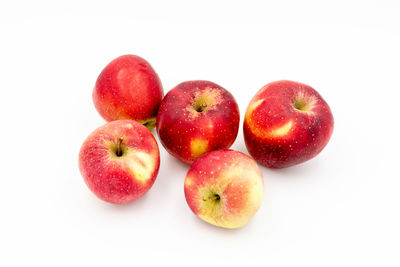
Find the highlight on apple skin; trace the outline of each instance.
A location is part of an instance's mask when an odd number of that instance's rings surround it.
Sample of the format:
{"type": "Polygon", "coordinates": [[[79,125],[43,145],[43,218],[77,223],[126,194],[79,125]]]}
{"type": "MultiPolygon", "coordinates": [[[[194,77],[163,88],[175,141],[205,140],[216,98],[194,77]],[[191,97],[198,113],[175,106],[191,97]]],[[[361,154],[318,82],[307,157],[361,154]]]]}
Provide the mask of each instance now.
{"type": "Polygon", "coordinates": [[[181,83],[167,93],[160,106],[157,118],[157,132],[162,144],[171,155],[190,165],[196,159],[207,152],[219,149],[226,149],[230,147],[236,139],[238,131],[240,118],[238,105],[230,92],[215,83],[208,81],[195,80],[181,83]]]}
{"type": "Polygon", "coordinates": [[[186,200],[190,208],[198,217],[207,222],[214,225],[225,228],[236,228],[241,227],[247,223],[254,215],[261,205],[263,197],[263,179],[262,174],[256,162],[250,157],[240,152],[232,150],[217,150],[208,153],[200,157],[191,166],[184,181],[184,189],[186,200]]]}
{"type": "Polygon", "coordinates": [[[135,55],[123,55],[110,62],[103,70],[98,77],[92,94],[94,105],[101,116],[107,121],[128,119],[137,121],[144,125],[150,130],[155,127],[155,122],[158,109],[164,94],[161,82],[157,74],[149,63],[144,59],[135,55]]]}
{"type": "Polygon", "coordinates": [[[328,105],[316,90],[309,86],[301,83],[284,80],[270,83],[261,88],[253,98],[248,106],[245,116],[243,128],[245,143],[248,150],[252,157],[265,166],[272,168],[282,168],[291,166],[302,163],[314,157],[319,154],[329,141],[333,131],[334,120],[330,109],[328,105]]]}
{"type": "Polygon", "coordinates": [[[149,130],[138,122],[127,120],[116,120],[108,123],[98,128],[87,137],[82,146],[79,155],[79,165],[80,171],[88,187],[96,196],[105,201],[117,204],[123,204],[131,202],[143,196],[152,186],[157,176],[160,163],[159,149],[155,139],[149,130]]]}

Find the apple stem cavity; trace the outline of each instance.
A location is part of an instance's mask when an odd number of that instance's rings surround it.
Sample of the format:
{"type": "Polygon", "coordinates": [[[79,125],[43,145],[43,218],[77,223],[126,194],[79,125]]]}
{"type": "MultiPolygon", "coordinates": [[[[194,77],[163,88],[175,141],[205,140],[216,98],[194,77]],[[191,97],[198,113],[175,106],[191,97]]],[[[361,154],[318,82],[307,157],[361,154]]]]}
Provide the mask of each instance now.
{"type": "Polygon", "coordinates": [[[311,110],[313,109],[315,102],[315,98],[311,96],[306,96],[303,94],[299,94],[301,95],[298,95],[293,104],[294,108],[300,111],[307,112],[313,111],[311,110]]]}
{"type": "Polygon", "coordinates": [[[296,101],[294,103],[294,107],[299,110],[303,111],[305,106],[306,106],[305,101],[302,99],[296,99],[296,101]]]}
{"type": "Polygon", "coordinates": [[[118,142],[118,144],[116,154],[118,157],[122,156],[123,153],[122,152],[121,146],[124,138],[123,136],[120,136],[118,142]]]}
{"type": "Polygon", "coordinates": [[[212,200],[210,201],[216,200],[220,200],[220,196],[217,194],[214,195],[209,197],[203,198],[203,201],[209,201],[212,200]]]}

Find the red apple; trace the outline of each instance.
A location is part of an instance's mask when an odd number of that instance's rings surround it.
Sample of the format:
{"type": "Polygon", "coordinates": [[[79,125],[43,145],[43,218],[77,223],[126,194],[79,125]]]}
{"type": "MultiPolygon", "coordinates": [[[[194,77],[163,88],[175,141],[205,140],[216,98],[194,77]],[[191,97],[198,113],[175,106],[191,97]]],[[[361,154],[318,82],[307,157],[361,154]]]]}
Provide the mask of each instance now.
{"type": "Polygon", "coordinates": [[[277,81],[266,85],[260,89],[250,102],[245,115],[244,126],[244,137],[247,148],[249,152],[257,161],[266,166],[272,168],[284,168],[304,162],[316,156],[325,147],[329,140],[333,130],[334,120],[330,109],[328,105],[316,90],[307,85],[291,81],[277,81]]]}
{"type": "Polygon", "coordinates": [[[236,138],[238,132],[240,116],[238,106],[233,96],[226,90],[220,86],[210,81],[187,81],[178,85],[167,93],[160,106],[157,118],[157,132],[163,145],[170,154],[184,162],[190,164],[196,159],[205,153],[213,150],[229,148],[233,143],[236,138]]]}
{"type": "Polygon", "coordinates": [[[104,68],[97,79],[93,94],[94,105],[102,117],[107,121],[129,119],[137,121],[144,125],[150,129],[154,128],[158,109],[164,94],[162,86],[159,77],[149,63],[141,57],[134,55],[124,55],[115,59],[104,68]]]}
{"type": "Polygon", "coordinates": [[[262,174],[256,162],[248,156],[240,152],[231,150],[216,150],[208,153],[199,158],[192,164],[185,179],[184,187],[185,195],[188,205],[195,214],[208,223],[225,228],[237,228],[246,224],[253,216],[259,208],[262,202],[263,196],[263,179],[262,174]]]}
{"type": "Polygon", "coordinates": [[[83,144],[80,151],[79,158],[79,167],[82,175],[89,189],[99,198],[110,203],[123,204],[131,202],[143,196],[152,186],[157,176],[160,164],[159,151],[158,146],[153,136],[149,130],[141,124],[134,121],[126,120],[116,120],[100,127],[90,134],[83,144]]]}

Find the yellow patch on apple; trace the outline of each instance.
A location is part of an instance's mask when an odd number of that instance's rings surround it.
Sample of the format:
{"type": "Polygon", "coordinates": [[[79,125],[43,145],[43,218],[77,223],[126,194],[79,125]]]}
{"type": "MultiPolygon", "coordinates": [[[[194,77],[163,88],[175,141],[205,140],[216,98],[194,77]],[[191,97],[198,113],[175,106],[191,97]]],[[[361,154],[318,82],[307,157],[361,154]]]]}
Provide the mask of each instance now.
{"type": "Polygon", "coordinates": [[[191,142],[190,146],[192,158],[193,157],[197,158],[206,152],[208,147],[208,141],[203,139],[201,139],[195,138],[197,139],[192,139],[191,142]]]}
{"type": "Polygon", "coordinates": [[[139,151],[130,151],[126,157],[125,161],[126,161],[127,166],[128,164],[130,170],[134,175],[136,179],[142,182],[144,182],[151,178],[152,171],[153,171],[155,167],[155,163],[152,156],[149,154],[145,152],[139,151]]]}
{"type": "Polygon", "coordinates": [[[192,178],[190,177],[186,177],[184,183],[185,186],[191,186],[192,184],[192,178]]]}
{"type": "Polygon", "coordinates": [[[251,116],[255,109],[259,106],[264,102],[264,99],[259,99],[249,106],[246,112],[246,116],[245,114],[246,120],[251,120],[250,116],[251,116]]]}
{"type": "Polygon", "coordinates": [[[254,125],[251,121],[248,124],[251,132],[256,136],[260,138],[270,138],[268,139],[282,137],[286,135],[292,130],[293,126],[293,121],[291,120],[280,126],[279,127],[272,129],[263,129],[254,125]]]}

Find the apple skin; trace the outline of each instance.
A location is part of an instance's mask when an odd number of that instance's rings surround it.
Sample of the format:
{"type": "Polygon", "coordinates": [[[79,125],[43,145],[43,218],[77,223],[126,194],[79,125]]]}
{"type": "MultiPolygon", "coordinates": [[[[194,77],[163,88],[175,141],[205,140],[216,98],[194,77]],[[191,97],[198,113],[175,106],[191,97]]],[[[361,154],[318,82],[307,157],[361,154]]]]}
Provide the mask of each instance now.
{"type": "Polygon", "coordinates": [[[167,93],[160,106],[157,118],[157,132],[162,144],[169,153],[185,163],[190,164],[196,159],[205,153],[213,150],[229,148],[236,139],[238,131],[240,118],[238,106],[232,94],[220,86],[210,81],[204,81],[196,80],[181,83],[167,93]]]}
{"type": "Polygon", "coordinates": [[[110,62],[103,70],[98,77],[92,94],[94,105],[101,116],[107,121],[128,119],[137,121],[143,124],[150,129],[154,128],[158,109],[164,94],[161,82],[157,74],[148,62],[144,59],[135,55],[123,55],[110,62]]]}
{"type": "Polygon", "coordinates": [[[253,98],[250,103],[246,112],[243,126],[245,143],[248,150],[252,157],[265,166],[272,168],[283,168],[302,163],[314,157],[321,152],[328,142],[333,132],[334,120],[330,109],[328,105],[316,90],[307,85],[291,81],[283,80],[270,83],[261,88],[253,98]]]}
{"type": "Polygon", "coordinates": [[[89,135],[82,145],[79,155],[79,168],[84,180],[89,188],[96,196],[105,201],[117,204],[125,204],[133,201],[144,195],[152,186],[157,176],[160,163],[159,149],[155,139],[149,130],[138,122],[127,120],[117,120],[106,124],[98,128],[89,135]],[[118,144],[121,143],[121,156],[117,156],[118,144]],[[121,136],[123,138],[120,143],[121,136]]]}
{"type": "Polygon", "coordinates": [[[184,186],[185,198],[190,208],[195,214],[208,223],[225,228],[238,228],[246,224],[254,215],[261,205],[263,198],[263,179],[262,174],[256,162],[250,157],[240,152],[226,149],[213,151],[206,154],[197,159],[191,166],[186,176],[184,186]]]}

